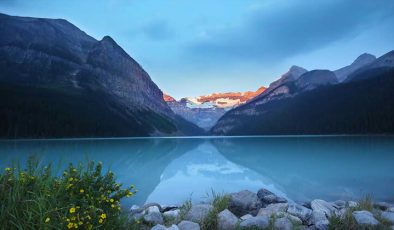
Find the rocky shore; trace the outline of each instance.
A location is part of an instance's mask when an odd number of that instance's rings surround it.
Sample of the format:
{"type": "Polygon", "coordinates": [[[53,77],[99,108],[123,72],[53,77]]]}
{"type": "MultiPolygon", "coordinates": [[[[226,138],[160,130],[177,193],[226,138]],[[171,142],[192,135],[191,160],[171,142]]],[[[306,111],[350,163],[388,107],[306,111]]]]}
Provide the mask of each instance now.
{"type": "Polygon", "coordinates": [[[141,207],[133,205],[130,210],[130,217],[138,224],[140,229],[164,230],[188,230],[211,229],[227,230],[246,229],[276,229],[280,230],[303,229],[317,230],[336,229],[394,229],[394,204],[383,202],[373,202],[368,198],[358,201],[344,201],[340,200],[328,202],[320,199],[316,199],[304,204],[299,204],[292,202],[286,200],[265,189],[261,189],[256,193],[247,190],[215,197],[211,203],[201,203],[192,205],[190,201],[180,206],[175,205],[171,206],[154,203],[145,204],[141,207]]]}

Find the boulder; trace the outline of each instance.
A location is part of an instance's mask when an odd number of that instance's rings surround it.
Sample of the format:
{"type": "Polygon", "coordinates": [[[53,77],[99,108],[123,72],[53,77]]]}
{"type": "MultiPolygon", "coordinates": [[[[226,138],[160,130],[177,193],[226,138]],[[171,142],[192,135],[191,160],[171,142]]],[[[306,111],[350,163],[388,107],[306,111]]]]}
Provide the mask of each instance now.
{"type": "Polygon", "coordinates": [[[180,210],[178,209],[173,210],[167,211],[163,213],[163,217],[170,220],[175,220],[173,221],[178,222],[180,219],[180,210]]]}
{"type": "Polygon", "coordinates": [[[240,217],[241,220],[245,220],[250,218],[253,217],[252,215],[248,214],[245,215],[240,217]]]}
{"type": "Polygon", "coordinates": [[[333,215],[338,215],[338,210],[333,206],[334,205],[323,200],[316,199],[311,202],[311,207],[314,212],[320,212],[324,213],[327,217],[331,217],[333,215]]]}
{"type": "Polygon", "coordinates": [[[276,195],[268,190],[263,188],[264,189],[260,189],[257,194],[258,197],[262,203],[264,205],[276,203],[286,203],[287,201],[287,200],[281,197],[276,196],[276,195]]]}
{"type": "Polygon", "coordinates": [[[325,212],[321,211],[317,211],[313,210],[311,218],[311,222],[315,227],[318,230],[326,230],[328,229],[329,221],[327,217],[325,212]]]}
{"type": "Polygon", "coordinates": [[[240,227],[243,228],[250,228],[254,227],[261,228],[265,228],[269,226],[269,218],[266,216],[255,216],[257,217],[252,217],[245,220],[240,223],[240,227]]]}
{"type": "Polygon", "coordinates": [[[136,213],[141,212],[141,210],[139,206],[137,205],[132,205],[130,209],[130,211],[132,214],[136,213]]]}
{"type": "Polygon", "coordinates": [[[235,230],[238,222],[238,218],[232,213],[227,209],[224,210],[218,214],[218,229],[221,230],[235,230]]]}
{"type": "Polygon", "coordinates": [[[257,215],[259,216],[263,216],[265,215],[270,217],[271,215],[276,214],[279,212],[286,212],[286,211],[288,207],[288,203],[277,203],[275,204],[269,204],[267,207],[263,208],[260,209],[257,215]]]}
{"type": "Polygon", "coordinates": [[[173,225],[169,227],[168,228],[162,225],[158,224],[151,228],[151,230],[179,230],[178,226],[177,225],[173,225]]]}
{"type": "Polygon", "coordinates": [[[200,228],[199,224],[189,221],[182,221],[178,224],[179,230],[200,230],[200,228]]]}
{"type": "Polygon", "coordinates": [[[306,223],[308,221],[312,214],[312,210],[309,209],[303,206],[296,204],[289,204],[287,211],[288,213],[301,219],[303,223],[306,223]]]}
{"type": "Polygon", "coordinates": [[[161,213],[160,212],[159,208],[156,206],[151,206],[146,210],[147,214],[143,215],[145,216],[143,217],[145,222],[156,225],[158,224],[162,224],[163,222],[163,218],[161,213]]]}
{"type": "Polygon", "coordinates": [[[354,211],[352,214],[352,215],[355,219],[358,224],[363,225],[378,225],[379,223],[373,216],[373,215],[371,212],[363,210],[364,211],[354,211]]]}
{"type": "Polygon", "coordinates": [[[394,207],[390,207],[392,208],[389,208],[385,211],[394,212],[394,207]]]}
{"type": "Polygon", "coordinates": [[[247,190],[245,190],[238,192],[229,194],[230,200],[228,209],[233,213],[238,216],[242,216],[246,214],[249,214],[256,215],[258,211],[262,206],[262,202],[258,199],[257,194],[247,190]]]}
{"type": "Polygon", "coordinates": [[[352,201],[348,201],[347,204],[348,207],[350,208],[358,206],[358,202],[352,201]]]}
{"type": "Polygon", "coordinates": [[[296,223],[301,225],[303,223],[301,219],[300,218],[290,214],[286,212],[279,212],[278,211],[277,216],[286,217],[293,223],[296,223]]]}
{"type": "Polygon", "coordinates": [[[336,208],[341,209],[345,208],[346,206],[347,208],[347,202],[342,200],[338,200],[334,202],[333,203],[334,206],[335,204],[336,208]]]}
{"type": "Polygon", "coordinates": [[[162,205],[161,208],[161,212],[165,212],[177,209],[178,209],[180,208],[176,205],[162,205]]]}
{"type": "Polygon", "coordinates": [[[385,211],[381,213],[381,217],[386,220],[392,224],[394,224],[394,212],[391,212],[385,211]]]}
{"type": "Polygon", "coordinates": [[[281,217],[283,218],[279,218],[275,220],[274,224],[274,228],[277,230],[291,230],[293,229],[293,225],[291,221],[287,218],[285,217],[281,217]]]}
{"type": "Polygon", "coordinates": [[[200,222],[206,218],[208,214],[213,208],[213,206],[209,204],[199,204],[197,205],[193,205],[186,215],[185,220],[189,220],[190,221],[199,223],[200,222]]]}
{"type": "Polygon", "coordinates": [[[385,211],[390,208],[394,207],[394,205],[386,202],[377,202],[373,204],[374,208],[375,208],[385,211]]]}

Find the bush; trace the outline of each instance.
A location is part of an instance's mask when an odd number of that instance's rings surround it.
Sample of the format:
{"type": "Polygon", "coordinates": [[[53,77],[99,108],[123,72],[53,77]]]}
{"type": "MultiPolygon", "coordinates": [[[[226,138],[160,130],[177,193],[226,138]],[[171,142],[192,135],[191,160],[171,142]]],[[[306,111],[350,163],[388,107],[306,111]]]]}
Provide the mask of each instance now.
{"type": "Polygon", "coordinates": [[[123,228],[125,224],[125,219],[121,214],[120,200],[125,197],[133,196],[136,191],[133,186],[122,188],[121,184],[116,183],[114,174],[110,171],[102,173],[102,163],[89,162],[85,167],[81,163],[75,168],[71,163],[61,176],[55,176],[52,172],[52,166],[38,167],[38,162],[32,158],[28,160],[25,170],[18,167],[6,168],[4,173],[0,174],[0,224],[3,229],[74,229],[78,228],[89,229],[95,228],[112,229],[123,228]]]}

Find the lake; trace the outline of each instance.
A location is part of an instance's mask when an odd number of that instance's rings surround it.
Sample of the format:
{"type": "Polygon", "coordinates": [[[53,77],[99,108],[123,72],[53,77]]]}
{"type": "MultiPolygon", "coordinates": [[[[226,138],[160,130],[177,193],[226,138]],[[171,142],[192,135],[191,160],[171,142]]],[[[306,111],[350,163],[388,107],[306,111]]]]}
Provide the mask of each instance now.
{"type": "Polygon", "coordinates": [[[18,160],[23,163],[30,155],[36,155],[43,164],[50,162],[59,163],[63,168],[70,162],[77,163],[89,160],[102,161],[105,167],[114,171],[119,182],[129,185],[134,184],[139,191],[135,197],[122,201],[127,205],[149,202],[158,202],[164,204],[178,204],[191,198],[195,202],[206,200],[211,191],[222,192],[233,192],[246,189],[256,192],[260,188],[266,188],[292,201],[301,202],[317,198],[328,200],[355,200],[369,193],[376,200],[394,202],[394,136],[297,136],[269,137],[226,137],[174,138],[69,139],[59,140],[40,140],[0,141],[1,167],[9,166],[12,161],[18,160]]]}

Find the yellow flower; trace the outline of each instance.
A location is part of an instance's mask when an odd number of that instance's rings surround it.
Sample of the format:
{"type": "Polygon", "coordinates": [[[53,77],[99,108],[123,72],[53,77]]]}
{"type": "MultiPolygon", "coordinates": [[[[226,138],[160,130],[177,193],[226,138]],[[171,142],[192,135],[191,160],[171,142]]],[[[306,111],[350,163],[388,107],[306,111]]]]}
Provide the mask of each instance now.
{"type": "Polygon", "coordinates": [[[100,224],[103,223],[103,219],[99,219],[99,222],[100,224]]]}
{"type": "Polygon", "coordinates": [[[107,219],[105,218],[107,217],[105,213],[104,213],[99,216],[103,219],[107,219]]]}
{"type": "Polygon", "coordinates": [[[84,189],[80,189],[80,193],[84,193],[84,189]]]}
{"type": "Polygon", "coordinates": [[[71,170],[74,172],[78,171],[74,168],[71,170]]]}
{"type": "Polygon", "coordinates": [[[50,219],[48,216],[45,220],[45,223],[47,223],[51,220],[50,219]]]}
{"type": "Polygon", "coordinates": [[[74,213],[76,209],[73,207],[71,208],[70,208],[69,212],[72,213],[74,213]]]}
{"type": "Polygon", "coordinates": [[[113,197],[112,199],[111,197],[110,202],[113,203],[114,201],[113,197]]]}
{"type": "Polygon", "coordinates": [[[74,224],[73,226],[73,223],[68,223],[67,228],[69,229],[73,228],[74,224]]]}
{"type": "Polygon", "coordinates": [[[112,206],[110,207],[115,208],[115,205],[113,204],[110,205],[112,206]]]}
{"type": "Polygon", "coordinates": [[[76,222],[74,225],[74,228],[78,228],[78,224],[76,222]]]}
{"type": "Polygon", "coordinates": [[[7,171],[11,171],[11,168],[8,167],[4,169],[7,171]]]}
{"type": "Polygon", "coordinates": [[[79,220],[78,225],[83,225],[83,223],[84,222],[80,221],[79,220]]]}

